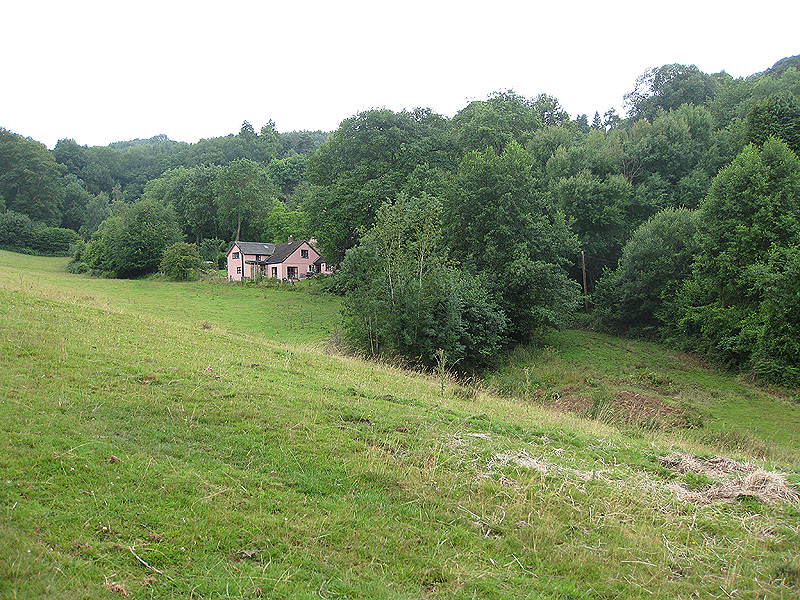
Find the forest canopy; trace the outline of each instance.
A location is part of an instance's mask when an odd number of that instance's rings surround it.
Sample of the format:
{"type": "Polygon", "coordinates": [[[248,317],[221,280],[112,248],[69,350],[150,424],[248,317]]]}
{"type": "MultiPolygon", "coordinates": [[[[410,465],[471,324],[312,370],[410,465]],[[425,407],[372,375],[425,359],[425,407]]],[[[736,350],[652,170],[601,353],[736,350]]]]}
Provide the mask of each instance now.
{"type": "Polygon", "coordinates": [[[197,255],[215,262],[235,238],[277,242],[289,237],[312,240],[338,271],[336,288],[345,292],[345,319],[352,346],[367,354],[389,354],[427,365],[443,360],[462,370],[484,367],[513,344],[530,342],[543,328],[569,326],[580,306],[591,309],[582,324],[661,339],[768,380],[800,385],[797,311],[800,258],[800,162],[800,77],[798,57],[786,57],[761,73],[735,79],[725,72],[706,74],[693,65],[670,64],[645,70],[625,95],[625,116],[608,107],[572,118],[556,98],[544,93],[530,99],[506,89],[471,102],[450,119],[425,107],[408,110],[369,109],[345,118],[335,132],[279,132],[271,120],[258,129],[245,120],[238,132],[189,144],[158,136],[90,148],[64,138],[51,150],[33,140],[0,128],[0,247],[30,252],[65,253],[72,246],[80,270],[123,277],[138,277],[168,265],[196,263],[197,255]]]}

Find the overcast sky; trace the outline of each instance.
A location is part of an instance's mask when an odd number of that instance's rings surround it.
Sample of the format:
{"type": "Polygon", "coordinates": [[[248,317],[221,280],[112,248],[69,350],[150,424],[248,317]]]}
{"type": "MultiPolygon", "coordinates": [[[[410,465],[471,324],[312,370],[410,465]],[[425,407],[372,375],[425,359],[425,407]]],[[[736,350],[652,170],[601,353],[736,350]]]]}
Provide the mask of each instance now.
{"type": "Polygon", "coordinates": [[[737,78],[762,71],[784,57],[800,54],[800,2],[790,0],[750,2],[675,0],[668,2],[628,1],[408,0],[404,2],[305,0],[260,1],[224,0],[136,0],[7,0],[0,5],[2,73],[0,80],[0,126],[52,146],[65,137],[90,146],[160,134],[186,142],[237,132],[245,119],[258,130],[271,118],[281,132],[296,130],[334,130],[342,120],[366,108],[385,107],[396,111],[423,106],[450,117],[474,99],[485,99],[491,92],[510,89],[530,98],[540,93],[553,94],[573,117],[615,107],[623,114],[622,99],[645,69],[670,63],[694,64],[707,74],[724,70],[737,78]]]}

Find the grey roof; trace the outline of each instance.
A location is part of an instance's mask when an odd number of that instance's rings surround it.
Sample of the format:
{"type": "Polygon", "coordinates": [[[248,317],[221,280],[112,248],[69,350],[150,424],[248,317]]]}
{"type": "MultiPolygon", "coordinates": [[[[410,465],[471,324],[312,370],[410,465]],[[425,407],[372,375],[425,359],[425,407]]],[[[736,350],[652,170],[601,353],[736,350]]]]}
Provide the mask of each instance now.
{"type": "MultiPolygon", "coordinates": [[[[269,264],[277,264],[283,262],[300,247],[307,242],[302,240],[276,244],[274,251],[267,261],[269,264]]],[[[317,252],[309,246],[308,246],[312,251],[317,252]]]]}
{"type": "MultiPolygon", "coordinates": [[[[238,246],[241,252],[248,255],[261,255],[270,256],[275,252],[276,244],[270,243],[237,241],[233,243],[238,246]]],[[[231,248],[234,247],[232,243],[231,248]]]]}

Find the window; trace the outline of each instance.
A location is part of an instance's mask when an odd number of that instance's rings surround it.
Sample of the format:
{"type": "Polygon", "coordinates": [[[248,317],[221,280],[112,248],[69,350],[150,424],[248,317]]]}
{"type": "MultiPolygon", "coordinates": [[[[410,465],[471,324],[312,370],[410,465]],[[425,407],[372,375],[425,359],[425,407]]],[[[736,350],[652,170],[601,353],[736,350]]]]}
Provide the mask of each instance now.
{"type": "Polygon", "coordinates": [[[261,255],[256,255],[255,258],[256,261],[261,261],[262,259],[261,255]]]}
{"type": "Polygon", "coordinates": [[[302,249],[301,252],[301,258],[307,259],[309,256],[308,250],[306,249],[302,249]]]}
{"type": "Polygon", "coordinates": [[[240,256],[239,252],[234,252],[232,255],[232,259],[239,259],[240,257],[240,256]]]}
{"type": "Polygon", "coordinates": [[[288,279],[298,279],[298,271],[297,267],[287,267],[287,275],[288,279]]]}
{"type": "Polygon", "coordinates": [[[242,272],[242,268],[241,266],[237,266],[237,274],[241,274],[242,272]]]}
{"type": "Polygon", "coordinates": [[[277,267],[272,267],[272,278],[277,278],[278,276],[277,270],[278,271],[277,267]]]}

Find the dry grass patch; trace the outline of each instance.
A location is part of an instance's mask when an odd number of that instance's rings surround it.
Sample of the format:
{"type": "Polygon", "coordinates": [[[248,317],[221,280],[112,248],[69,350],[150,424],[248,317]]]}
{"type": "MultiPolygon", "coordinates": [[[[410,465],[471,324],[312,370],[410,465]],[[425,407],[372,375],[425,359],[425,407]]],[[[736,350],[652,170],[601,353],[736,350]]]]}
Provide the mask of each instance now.
{"type": "Polygon", "coordinates": [[[659,459],[661,465],[677,473],[706,477],[715,482],[700,490],[692,490],[678,482],[672,482],[668,487],[683,501],[701,505],[705,505],[720,501],[752,497],[765,504],[789,504],[793,506],[800,506],[800,495],[787,481],[783,474],[765,470],[750,463],[746,463],[723,457],[714,457],[707,459],[700,459],[684,453],[673,453],[659,459]]]}

